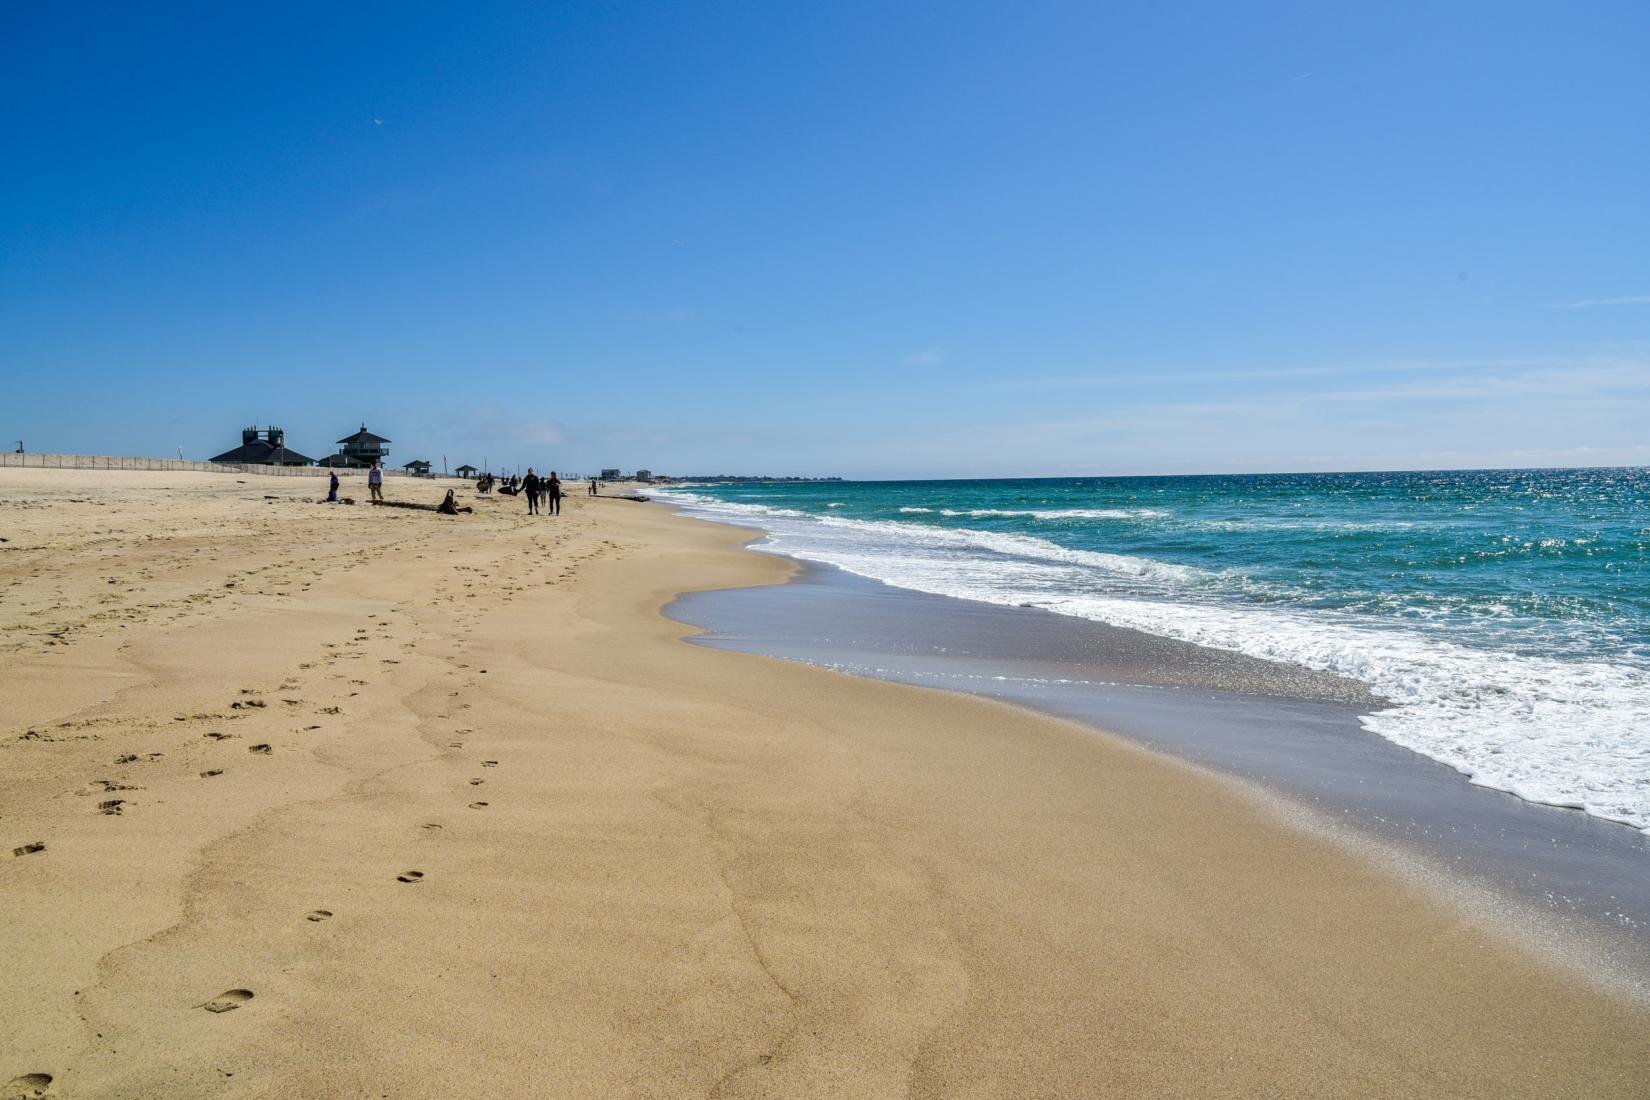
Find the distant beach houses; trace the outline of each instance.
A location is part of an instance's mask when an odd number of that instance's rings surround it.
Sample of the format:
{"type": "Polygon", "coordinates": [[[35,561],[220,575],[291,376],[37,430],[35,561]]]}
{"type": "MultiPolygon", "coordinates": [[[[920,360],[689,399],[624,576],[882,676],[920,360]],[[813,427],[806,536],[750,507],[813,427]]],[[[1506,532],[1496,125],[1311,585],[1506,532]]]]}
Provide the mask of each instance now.
{"type": "MultiPolygon", "coordinates": [[[[363,421],[358,432],[337,441],[340,450],[318,461],[285,446],[283,428],[273,426],[261,429],[255,426],[242,429],[240,446],[210,458],[216,463],[281,466],[316,466],[342,468],[365,468],[388,457],[390,440],[368,431],[363,421]]],[[[431,463],[420,459],[406,464],[402,469],[419,476],[430,476],[431,463]]]]}
{"type": "Polygon", "coordinates": [[[472,465],[466,464],[456,468],[455,473],[458,477],[468,479],[474,479],[479,472],[478,468],[472,465]]]}
{"type": "Polygon", "coordinates": [[[283,466],[308,466],[314,464],[314,460],[298,452],[288,449],[284,444],[284,430],[278,427],[270,427],[260,430],[256,425],[242,430],[242,445],[212,458],[211,462],[283,466]]]}
{"type": "Polygon", "coordinates": [[[391,440],[368,431],[363,421],[358,432],[337,441],[341,449],[335,454],[319,460],[318,465],[330,467],[351,468],[369,467],[375,462],[382,462],[389,454],[388,444],[391,440]]]}

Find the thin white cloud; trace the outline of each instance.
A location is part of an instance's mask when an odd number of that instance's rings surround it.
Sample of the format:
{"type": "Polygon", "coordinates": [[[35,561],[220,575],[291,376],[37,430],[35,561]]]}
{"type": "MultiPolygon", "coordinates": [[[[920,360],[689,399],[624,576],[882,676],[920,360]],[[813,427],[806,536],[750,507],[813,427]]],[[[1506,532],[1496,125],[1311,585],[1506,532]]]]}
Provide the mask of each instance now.
{"type": "Polygon", "coordinates": [[[565,432],[559,423],[546,419],[536,419],[517,424],[511,429],[510,437],[513,441],[530,444],[559,444],[565,442],[565,432]]]}
{"type": "Polygon", "coordinates": [[[1137,383],[1200,382],[1222,382],[1338,376],[1436,373],[1562,366],[1571,361],[1559,357],[1543,356],[1445,360],[1391,360],[1299,367],[1175,370],[1034,378],[1012,378],[981,383],[971,388],[983,390],[1046,390],[1100,388],[1137,383]]]}
{"type": "Polygon", "coordinates": [[[906,357],[904,361],[906,365],[919,366],[934,366],[943,362],[946,357],[945,351],[937,346],[931,346],[906,357]]]}
{"type": "Polygon", "coordinates": [[[1139,473],[1565,465],[1626,465],[1644,462],[1650,451],[1638,426],[1650,415],[1650,350],[1557,360],[1533,357],[1487,366],[1489,360],[1463,361],[1451,372],[1441,360],[1411,374],[1359,378],[1354,386],[1333,373],[1281,392],[1200,394],[1195,386],[1181,390],[1190,400],[1142,401],[1111,394],[1104,402],[1062,402],[1060,411],[1079,413],[1069,419],[1041,416],[914,431],[898,438],[856,440],[856,469],[879,476],[1139,473]]]}
{"type": "Polygon", "coordinates": [[[1596,299],[1589,299],[1560,304],[1559,308],[1574,309],[1581,309],[1601,306],[1622,305],[1650,304],[1650,295],[1638,295],[1596,299]]]}
{"type": "Polygon", "coordinates": [[[506,446],[511,443],[527,445],[559,445],[566,441],[566,433],[561,422],[544,418],[518,418],[497,404],[487,403],[455,418],[451,432],[453,438],[476,447],[484,446],[490,443],[495,447],[506,446]]]}

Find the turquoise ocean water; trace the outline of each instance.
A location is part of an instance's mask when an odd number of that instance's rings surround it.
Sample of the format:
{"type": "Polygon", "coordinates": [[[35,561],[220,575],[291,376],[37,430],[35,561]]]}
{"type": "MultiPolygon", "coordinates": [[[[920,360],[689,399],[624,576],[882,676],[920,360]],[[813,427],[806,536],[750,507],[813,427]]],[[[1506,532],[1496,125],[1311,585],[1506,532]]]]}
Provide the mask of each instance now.
{"type": "Polygon", "coordinates": [[[705,518],[757,526],[770,533],[759,549],[835,566],[894,586],[999,604],[1026,605],[1337,673],[1366,682],[1390,704],[1363,717],[1366,729],[1465,772],[1474,781],[1536,801],[1577,808],[1650,831],[1650,469],[757,484],[672,487],[659,496],[705,518]]]}

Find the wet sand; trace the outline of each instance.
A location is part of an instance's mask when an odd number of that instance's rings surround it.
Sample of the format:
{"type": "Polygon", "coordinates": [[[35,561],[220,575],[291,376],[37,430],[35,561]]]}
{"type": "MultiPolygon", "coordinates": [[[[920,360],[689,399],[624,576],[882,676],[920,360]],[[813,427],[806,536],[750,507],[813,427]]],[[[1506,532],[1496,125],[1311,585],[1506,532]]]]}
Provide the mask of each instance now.
{"type": "MultiPolygon", "coordinates": [[[[314,505],[321,481],[216,475],[0,470],[0,929],[0,1083],[60,1096],[520,1096],[1641,1095],[1650,1067],[1650,1014],[1315,832],[1290,825],[1244,789],[1121,739],[1000,703],[688,645],[660,608],[682,591],[781,582],[786,563],[738,549],[747,535],[630,502],[569,497],[564,517],[528,519],[517,500],[479,500],[475,517],[314,505]]],[[[444,491],[394,480],[391,494],[444,491]]]]}
{"type": "Polygon", "coordinates": [[[669,616],[704,630],[694,644],[778,656],[859,675],[981,695],[1087,723],[1259,787],[1283,814],[1297,815],[1394,866],[1544,951],[1561,953],[1596,979],[1650,999],[1650,837],[1627,826],[1473,785],[1459,772],[1363,730],[1358,718],[1384,705],[1363,683],[1037,609],[1008,607],[903,590],[826,566],[806,564],[789,584],[683,595],[665,609],[669,616]]]}

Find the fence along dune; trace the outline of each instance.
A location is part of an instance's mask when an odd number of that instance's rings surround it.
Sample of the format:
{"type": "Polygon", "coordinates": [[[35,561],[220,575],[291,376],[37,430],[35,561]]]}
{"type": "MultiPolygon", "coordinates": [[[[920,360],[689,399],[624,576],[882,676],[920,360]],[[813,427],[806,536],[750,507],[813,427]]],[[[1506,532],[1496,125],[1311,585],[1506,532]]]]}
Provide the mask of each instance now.
{"type": "MultiPolygon", "coordinates": [[[[195,460],[126,456],[117,456],[10,451],[0,453],[0,467],[27,468],[200,472],[253,474],[277,476],[325,476],[333,472],[353,472],[348,469],[314,466],[304,467],[238,463],[219,463],[195,460]]],[[[383,472],[388,476],[425,478],[404,470],[386,468],[383,472]]],[[[454,475],[436,474],[432,470],[431,477],[445,477],[454,475]]]]}

